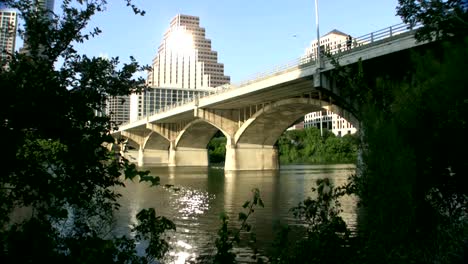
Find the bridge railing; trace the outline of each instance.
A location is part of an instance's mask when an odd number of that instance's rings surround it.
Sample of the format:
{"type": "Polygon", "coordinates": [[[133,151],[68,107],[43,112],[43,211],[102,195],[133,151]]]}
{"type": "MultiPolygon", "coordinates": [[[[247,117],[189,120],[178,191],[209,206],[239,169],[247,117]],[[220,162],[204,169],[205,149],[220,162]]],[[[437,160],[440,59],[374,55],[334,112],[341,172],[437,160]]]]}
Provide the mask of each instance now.
{"type": "Polygon", "coordinates": [[[160,113],[165,112],[171,109],[184,105],[193,101],[193,98],[187,98],[180,101],[174,102],[173,104],[169,105],[167,105],[154,111],[149,112],[147,115],[143,116],[138,116],[136,120],[124,122],[121,124],[119,125],[122,126],[127,125],[131,123],[145,119],[149,116],[160,113]]]}
{"type": "Polygon", "coordinates": [[[309,56],[302,56],[304,57],[297,58],[290,61],[281,65],[279,65],[269,70],[252,75],[245,80],[234,84],[225,85],[215,88],[216,90],[212,93],[202,97],[206,98],[232,90],[237,89],[258,81],[264,79],[289,71],[296,68],[300,65],[308,63],[314,63],[315,59],[309,56]]]}
{"type": "MultiPolygon", "coordinates": [[[[276,66],[268,70],[251,76],[240,82],[233,84],[228,84],[216,87],[213,93],[202,97],[196,96],[179,101],[161,108],[149,113],[148,115],[139,117],[138,120],[144,119],[152,115],[168,111],[174,108],[181,106],[185,104],[192,103],[200,98],[205,98],[213,96],[246,86],[264,79],[287,72],[305,64],[310,64],[312,65],[316,63],[316,55],[312,54],[313,55],[305,55],[287,62],[281,65],[276,66]]],[[[418,24],[412,27],[406,24],[401,23],[375,31],[359,37],[352,38],[351,45],[346,41],[339,42],[331,48],[328,46],[321,46],[321,52],[332,55],[341,54],[352,52],[353,49],[364,46],[407,32],[420,28],[422,24],[418,24]]],[[[129,124],[132,122],[125,122],[120,126],[129,124]]]]}
{"type": "Polygon", "coordinates": [[[315,58],[313,58],[309,56],[302,56],[302,57],[294,59],[285,63],[281,65],[279,65],[266,71],[262,72],[252,75],[245,80],[242,81],[234,84],[232,86],[237,88],[245,86],[258,81],[287,71],[295,68],[299,66],[300,65],[308,63],[315,62],[315,58]]]}
{"type": "MultiPolygon", "coordinates": [[[[352,38],[351,44],[349,48],[346,40],[336,44],[331,48],[322,45],[322,52],[333,55],[349,51],[355,48],[363,46],[407,32],[411,31],[420,27],[421,25],[419,24],[412,27],[404,23],[400,23],[383,29],[378,30],[356,38],[352,38]]],[[[225,88],[217,90],[214,94],[217,94],[245,86],[263,79],[283,73],[296,68],[301,65],[311,63],[311,64],[316,63],[316,55],[315,54],[303,56],[292,60],[263,72],[253,75],[238,83],[232,84],[225,88]]]]}
{"type": "Polygon", "coordinates": [[[378,41],[384,40],[403,33],[408,32],[421,26],[420,23],[410,28],[407,24],[401,23],[386,28],[375,31],[359,37],[354,38],[353,37],[349,43],[345,40],[338,43],[331,48],[328,46],[322,46],[323,52],[329,54],[333,55],[346,52],[356,48],[374,43],[378,41]]]}

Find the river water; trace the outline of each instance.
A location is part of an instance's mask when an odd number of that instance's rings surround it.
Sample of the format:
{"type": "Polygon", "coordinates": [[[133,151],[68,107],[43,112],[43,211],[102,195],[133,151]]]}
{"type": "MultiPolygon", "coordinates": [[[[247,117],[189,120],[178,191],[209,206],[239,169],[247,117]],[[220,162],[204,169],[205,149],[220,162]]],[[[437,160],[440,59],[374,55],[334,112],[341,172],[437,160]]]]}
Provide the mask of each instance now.
{"type": "MultiPolygon", "coordinates": [[[[143,168],[151,171],[151,175],[161,177],[161,187],[151,187],[146,183],[126,182],[126,187],[121,192],[123,196],[120,201],[122,206],[115,216],[118,233],[129,233],[131,225],[136,224],[136,214],[143,208],[155,208],[157,215],[161,215],[173,220],[178,230],[169,234],[172,247],[169,263],[179,263],[194,262],[200,256],[210,255],[215,253],[214,243],[220,224],[219,214],[225,211],[230,218],[230,223],[235,226],[239,226],[237,219],[238,213],[242,211],[242,205],[252,197],[251,189],[258,188],[265,206],[257,209],[249,220],[257,237],[257,247],[264,252],[268,249],[274,239],[279,223],[294,225],[298,224],[289,209],[313,194],[311,190],[317,179],[328,177],[333,180],[335,186],[340,186],[346,183],[349,176],[355,172],[355,166],[351,164],[341,164],[337,165],[294,165],[282,166],[279,171],[254,171],[225,173],[222,168],[143,168]],[[163,187],[167,184],[175,186],[170,188],[163,187]]],[[[355,226],[356,220],[356,197],[345,197],[341,201],[343,211],[342,216],[349,226],[355,226]]],[[[253,250],[246,246],[235,248],[239,262],[249,262],[253,250]]]]}

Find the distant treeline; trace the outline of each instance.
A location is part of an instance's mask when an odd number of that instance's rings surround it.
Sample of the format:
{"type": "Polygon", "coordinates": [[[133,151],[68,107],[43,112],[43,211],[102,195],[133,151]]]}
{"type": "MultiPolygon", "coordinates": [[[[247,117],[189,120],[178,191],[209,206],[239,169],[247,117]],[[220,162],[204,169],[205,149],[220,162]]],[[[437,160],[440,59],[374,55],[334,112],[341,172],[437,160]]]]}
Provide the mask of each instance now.
{"type": "MultiPolygon", "coordinates": [[[[358,145],[358,139],[356,135],[346,135],[342,137],[338,137],[328,130],[323,130],[323,136],[320,135],[320,130],[314,127],[301,130],[296,130],[286,131],[278,140],[277,145],[279,152],[280,164],[303,163],[353,163],[356,161],[358,145]]],[[[226,139],[220,132],[211,140],[208,146],[210,163],[222,163],[225,159],[225,151],[226,139]]]]}
{"type": "Polygon", "coordinates": [[[277,143],[280,156],[280,163],[284,164],[295,163],[353,163],[356,161],[358,145],[359,139],[358,141],[357,135],[346,135],[342,137],[338,137],[330,131],[325,129],[323,131],[323,136],[320,135],[320,129],[313,127],[300,130],[294,130],[286,131],[279,139],[277,143]]]}
{"type": "Polygon", "coordinates": [[[220,132],[218,132],[212,139],[209,143],[208,146],[209,157],[209,161],[211,164],[216,163],[224,163],[225,159],[226,147],[226,137],[220,132]]]}

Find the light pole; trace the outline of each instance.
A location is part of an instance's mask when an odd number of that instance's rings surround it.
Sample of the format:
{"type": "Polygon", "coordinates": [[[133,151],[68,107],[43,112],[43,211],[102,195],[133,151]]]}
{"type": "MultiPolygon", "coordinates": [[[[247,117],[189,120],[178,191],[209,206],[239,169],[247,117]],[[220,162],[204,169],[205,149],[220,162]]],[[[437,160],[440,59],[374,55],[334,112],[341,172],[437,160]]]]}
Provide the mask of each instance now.
{"type": "MultiPolygon", "coordinates": [[[[319,19],[318,4],[318,0],[315,0],[315,10],[316,20],[317,40],[317,57],[316,55],[317,61],[317,65],[318,77],[320,78],[321,58],[320,40],[319,25],[319,19]]],[[[321,110],[320,113],[320,134],[323,138],[323,116],[322,114],[323,110],[321,110]]]]}
{"type": "Polygon", "coordinates": [[[317,39],[317,62],[319,69],[321,65],[320,47],[320,41],[319,24],[319,19],[318,4],[318,0],[315,0],[315,5],[316,21],[317,39]]]}

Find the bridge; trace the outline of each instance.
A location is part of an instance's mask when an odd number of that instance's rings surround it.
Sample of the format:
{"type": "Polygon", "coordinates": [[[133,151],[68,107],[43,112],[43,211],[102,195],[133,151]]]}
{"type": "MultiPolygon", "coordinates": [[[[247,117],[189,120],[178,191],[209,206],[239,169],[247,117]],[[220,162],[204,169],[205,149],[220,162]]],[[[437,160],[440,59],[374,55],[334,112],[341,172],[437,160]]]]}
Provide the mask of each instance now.
{"type": "MultiPolygon", "coordinates": [[[[112,135],[117,138],[125,138],[127,145],[134,149],[124,152],[125,156],[139,165],[180,166],[209,166],[207,145],[217,131],[221,131],[227,138],[225,165],[225,171],[246,170],[279,170],[278,151],[275,144],[282,133],[296,121],[307,113],[327,109],[339,114],[358,128],[359,124],[355,116],[344,107],[347,98],[343,98],[343,88],[337,86],[330,73],[335,68],[328,56],[323,56],[319,64],[313,58],[303,57],[273,69],[241,83],[217,87],[213,94],[180,102],[161,109],[136,121],[123,124],[112,135]]],[[[414,35],[416,29],[403,24],[399,24],[363,36],[354,40],[351,49],[346,49],[345,42],[336,49],[325,51],[339,60],[340,65],[352,65],[360,61],[376,61],[425,44],[416,42],[414,35]]]]}

